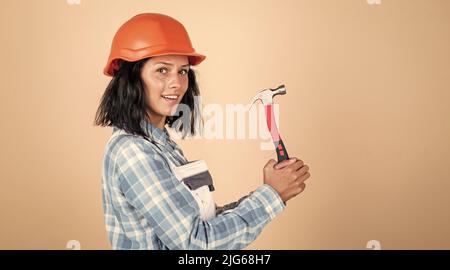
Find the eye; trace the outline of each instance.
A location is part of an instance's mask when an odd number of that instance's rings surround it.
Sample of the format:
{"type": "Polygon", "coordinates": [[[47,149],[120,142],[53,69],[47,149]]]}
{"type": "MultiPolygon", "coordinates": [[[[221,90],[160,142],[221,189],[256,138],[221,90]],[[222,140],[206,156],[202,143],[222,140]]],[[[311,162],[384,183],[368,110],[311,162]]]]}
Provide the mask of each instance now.
{"type": "Polygon", "coordinates": [[[184,69],[179,72],[183,75],[187,75],[188,73],[188,69],[184,69]],[[183,72],[184,72],[184,73],[183,74],[183,72]]]}
{"type": "Polygon", "coordinates": [[[156,70],[159,71],[157,72],[164,73],[160,71],[164,70],[167,71],[167,68],[163,67],[156,70]]]}

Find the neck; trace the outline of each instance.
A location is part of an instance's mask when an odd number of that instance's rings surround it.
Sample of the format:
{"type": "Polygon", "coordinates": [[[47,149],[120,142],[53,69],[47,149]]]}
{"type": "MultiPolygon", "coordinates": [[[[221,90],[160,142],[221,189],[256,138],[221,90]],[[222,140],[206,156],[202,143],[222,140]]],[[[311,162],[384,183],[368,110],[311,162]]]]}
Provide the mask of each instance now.
{"type": "Polygon", "coordinates": [[[162,130],[164,130],[165,120],[166,120],[166,116],[161,116],[149,115],[148,117],[148,121],[153,125],[158,128],[162,130]]]}

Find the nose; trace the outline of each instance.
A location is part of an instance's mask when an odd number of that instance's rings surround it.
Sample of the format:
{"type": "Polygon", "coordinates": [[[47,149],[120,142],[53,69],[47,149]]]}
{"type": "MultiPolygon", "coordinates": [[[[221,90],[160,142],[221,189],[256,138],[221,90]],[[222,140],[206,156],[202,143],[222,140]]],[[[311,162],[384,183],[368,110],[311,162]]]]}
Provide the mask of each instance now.
{"type": "Polygon", "coordinates": [[[169,88],[172,89],[176,90],[180,88],[181,86],[181,79],[178,73],[174,74],[172,74],[170,75],[168,83],[169,83],[169,88]]]}

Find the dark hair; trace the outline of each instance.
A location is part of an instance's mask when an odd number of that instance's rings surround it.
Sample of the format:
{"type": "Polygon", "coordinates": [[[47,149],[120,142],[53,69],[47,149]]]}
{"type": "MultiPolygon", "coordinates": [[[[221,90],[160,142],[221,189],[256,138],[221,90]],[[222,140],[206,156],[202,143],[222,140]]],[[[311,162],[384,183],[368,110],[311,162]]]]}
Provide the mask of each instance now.
{"type": "MultiPolygon", "coordinates": [[[[141,70],[148,58],[134,62],[120,61],[120,68],[115,73],[108,85],[103,95],[98,109],[96,113],[94,125],[103,126],[114,126],[127,132],[147,139],[148,137],[142,126],[142,121],[147,121],[148,117],[148,112],[147,97],[143,83],[141,79],[141,70]]],[[[184,110],[177,110],[177,113],[173,116],[166,117],[166,124],[170,127],[183,134],[183,138],[187,135],[195,135],[197,131],[195,126],[199,117],[199,102],[195,102],[195,97],[200,95],[200,93],[196,79],[195,72],[191,67],[188,72],[188,87],[186,92],[181,100],[179,105],[190,108],[187,113],[191,114],[183,117],[184,110]],[[190,121],[176,121],[182,117],[190,121]]]]}

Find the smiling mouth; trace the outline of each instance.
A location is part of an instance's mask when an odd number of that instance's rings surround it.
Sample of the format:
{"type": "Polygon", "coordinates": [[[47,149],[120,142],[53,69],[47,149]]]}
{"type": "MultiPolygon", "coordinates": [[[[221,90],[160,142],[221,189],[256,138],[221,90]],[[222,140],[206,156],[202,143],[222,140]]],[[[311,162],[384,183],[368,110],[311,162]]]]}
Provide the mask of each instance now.
{"type": "Polygon", "coordinates": [[[177,101],[179,96],[177,95],[164,95],[160,96],[166,101],[170,103],[168,104],[175,104],[177,101]]]}
{"type": "Polygon", "coordinates": [[[178,95],[164,95],[166,96],[162,95],[161,97],[162,97],[169,100],[177,100],[178,99],[178,95]]]}

